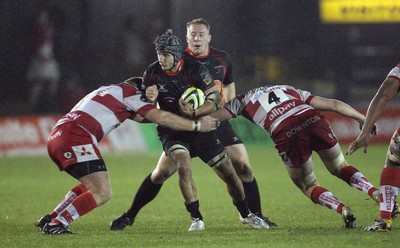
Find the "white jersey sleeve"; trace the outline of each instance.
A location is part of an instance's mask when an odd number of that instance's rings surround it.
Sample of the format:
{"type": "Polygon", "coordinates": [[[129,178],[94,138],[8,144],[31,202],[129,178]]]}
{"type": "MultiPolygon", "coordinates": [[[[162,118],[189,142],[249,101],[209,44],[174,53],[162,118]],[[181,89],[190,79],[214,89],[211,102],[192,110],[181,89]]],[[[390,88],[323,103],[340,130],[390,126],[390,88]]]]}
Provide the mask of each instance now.
{"type": "Polygon", "coordinates": [[[57,123],[56,126],[69,121],[74,121],[83,128],[96,137],[97,140],[99,141],[106,135],[135,113],[143,115],[148,111],[156,107],[152,104],[143,100],[141,91],[135,87],[128,84],[118,84],[116,85],[103,86],[90,93],[74,106],[74,108],[57,123]]]}
{"type": "Polygon", "coordinates": [[[400,64],[399,64],[391,70],[387,76],[388,77],[395,78],[399,80],[400,80],[400,64]]]}

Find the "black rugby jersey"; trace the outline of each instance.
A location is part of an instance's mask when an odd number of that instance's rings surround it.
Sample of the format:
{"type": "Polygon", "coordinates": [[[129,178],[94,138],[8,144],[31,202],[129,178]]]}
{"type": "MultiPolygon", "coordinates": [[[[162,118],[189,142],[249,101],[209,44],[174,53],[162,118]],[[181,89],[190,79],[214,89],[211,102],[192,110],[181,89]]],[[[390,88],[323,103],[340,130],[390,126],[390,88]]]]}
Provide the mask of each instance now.
{"type": "Polygon", "coordinates": [[[196,60],[202,64],[208,69],[212,76],[216,85],[217,85],[220,92],[222,91],[222,85],[228,85],[234,82],[233,78],[232,67],[232,63],[229,54],[224,51],[211,47],[210,46],[208,55],[204,56],[195,56],[188,47],[183,54],[183,58],[188,57],[192,58],[196,60]]]}
{"type": "Polygon", "coordinates": [[[193,86],[199,88],[204,91],[206,91],[214,86],[215,84],[211,75],[205,66],[190,58],[184,58],[180,60],[180,67],[176,73],[163,71],[157,60],[148,66],[144,74],[143,81],[143,87],[146,88],[152,85],[157,85],[158,91],[158,96],[157,101],[161,109],[174,113],[178,115],[182,115],[179,106],[179,100],[184,91],[188,88],[193,86]]]}

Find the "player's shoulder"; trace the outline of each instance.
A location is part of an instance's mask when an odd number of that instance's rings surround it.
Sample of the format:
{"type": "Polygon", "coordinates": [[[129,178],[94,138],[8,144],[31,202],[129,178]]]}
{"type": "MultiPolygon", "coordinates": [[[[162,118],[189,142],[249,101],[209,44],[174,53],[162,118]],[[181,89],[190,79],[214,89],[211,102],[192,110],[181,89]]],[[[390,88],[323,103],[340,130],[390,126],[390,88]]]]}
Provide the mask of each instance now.
{"type": "Polygon", "coordinates": [[[163,75],[164,73],[158,61],[156,61],[152,63],[146,68],[144,75],[144,81],[146,81],[149,77],[153,77],[157,75],[163,75]]]}
{"type": "Polygon", "coordinates": [[[228,52],[225,51],[214,47],[210,47],[210,54],[208,55],[214,56],[212,55],[217,55],[225,57],[229,57],[230,56],[228,52]]]}
{"type": "Polygon", "coordinates": [[[189,56],[181,58],[184,60],[184,67],[187,68],[197,68],[201,67],[202,64],[199,61],[192,57],[189,56]]]}
{"type": "Polygon", "coordinates": [[[146,71],[150,71],[157,70],[161,68],[159,63],[157,59],[156,61],[153,62],[149,65],[148,66],[146,69],[146,71]]]}

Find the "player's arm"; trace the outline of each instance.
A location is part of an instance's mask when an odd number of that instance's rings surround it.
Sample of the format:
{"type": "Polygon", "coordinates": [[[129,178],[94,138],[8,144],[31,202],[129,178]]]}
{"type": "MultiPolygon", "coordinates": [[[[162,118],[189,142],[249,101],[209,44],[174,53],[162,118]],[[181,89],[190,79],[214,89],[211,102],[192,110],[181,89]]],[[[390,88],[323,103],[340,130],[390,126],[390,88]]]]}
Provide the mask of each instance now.
{"type": "Polygon", "coordinates": [[[147,86],[145,93],[146,96],[149,101],[153,103],[157,101],[158,93],[157,85],[152,85],[148,87],[147,86]]]}
{"type": "Polygon", "coordinates": [[[204,92],[205,96],[205,100],[204,104],[194,111],[194,118],[201,116],[207,115],[219,109],[221,105],[221,100],[219,92],[217,86],[214,86],[204,92]]]}
{"type": "Polygon", "coordinates": [[[356,120],[360,123],[364,123],[365,119],[365,116],[359,112],[349,105],[339,100],[335,99],[330,99],[317,96],[314,96],[310,102],[310,105],[316,109],[323,111],[328,111],[335,112],[344,116],[352,118],[356,120]]]}
{"type": "Polygon", "coordinates": [[[231,83],[223,86],[223,92],[224,102],[226,103],[235,97],[236,97],[236,90],[235,83],[233,82],[231,83]]]}
{"type": "Polygon", "coordinates": [[[194,110],[190,105],[181,99],[179,101],[180,109],[183,115],[193,119],[210,114],[220,108],[221,104],[221,100],[219,92],[217,86],[214,86],[204,92],[205,96],[205,100],[204,104],[199,107],[200,108],[194,110]]]}
{"type": "Polygon", "coordinates": [[[214,112],[212,112],[209,116],[213,117],[222,122],[224,121],[228,121],[234,118],[233,115],[225,108],[223,107],[218,110],[214,112]]]}
{"type": "Polygon", "coordinates": [[[136,122],[141,123],[150,123],[152,122],[148,120],[141,115],[140,115],[136,113],[132,115],[128,118],[136,122]]]}
{"type": "Polygon", "coordinates": [[[181,117],[172,113],[155,108],[148,111],[144,114],[144,118],[161,126],[162,126],[179,131],[195,131],[206,132],[214,130],[219,126],[219,122],[215,119],[208,116],[203,117],[197,120],[192,120],[181,117]]]}
{"type": "Polygon", "coordinates": [[[399,91],[400,81],[396,79],[392,78],[387,78],[382,84],[375,95],[370,104],[368,108],[366,117],[364,125],[361,132],[357,138],[357,139],[353,141],[350,145],[346,154],[350,155],[360,148],[364,146],[364,153],[368,152],[367,151],[370,139],[369,134],[370,130],[373,130],[375,123],[382,112],[387,102],[391,100],[399,91]]]}
{"type": "Polygon", "coordinates": [[[205,100],[204,104],[197,109],[193,111],[192,112],[192,118],[198,118],[198,117],[207,115],[217,110],[221,107],[221,97],[218,86],[216,85],[212,76],[208,70],[204,65],[201,65],[199,69],[199,80],[204,84],[202,85],[207,85],[207,89],[204,90],[205,100]],[[211,86],[212,84],[212,87],[208,87],[211,86]]]}
{"type": "Polygon", "coordinates": [[[370,104],[368,108],[365,121],[362,132],[370,133],[368,131],[373,129],[374,124],[384,109],[387,102],[394,98],[399,91],[400,81],[394,78],[387,78],[382,84],[375,95],[370,104]]]}

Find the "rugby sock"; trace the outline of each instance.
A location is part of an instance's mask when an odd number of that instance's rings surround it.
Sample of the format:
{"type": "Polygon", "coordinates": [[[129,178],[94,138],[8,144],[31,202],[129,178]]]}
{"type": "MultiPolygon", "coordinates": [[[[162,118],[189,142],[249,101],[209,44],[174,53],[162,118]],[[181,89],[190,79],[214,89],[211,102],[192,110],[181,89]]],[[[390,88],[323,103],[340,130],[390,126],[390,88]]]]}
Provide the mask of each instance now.
{"type": "Polygon", "coordinates": [[[340,178],[347,183],[352,187],[364,192],[364,193],[368,194],[372,199],[373,197],[372,193],[377,190],[368,180],[364,175],[355,168],[352,166],[348,166],[343,168],[340,172],[340,174],[339,178],[340,178]]]}
{"type": "Polygon", "coordinates": [[[163,184],[154,184],[151,180],[150,176],[152,175],[150,173],[144,180],[136,194],[132,204],[130,208],[126,213],[126,216],[131,219],[134,219],[140,210],[144,206],[155,198],[159,192],[163,184]]]}
{"type": "Polygon", "coordinates": [[[394,204],[398,195],[399,190],[400,186],[400,169],[394,168],[384,168],[381,173],[380,186],[380,218],[383,219],[390,220],[394,204]]]}
{"type": "Polygon", "coordinates": [[[94,209],[97,207],[96,201],[90,191],[86,191],[86,192],[80,195],[75,199],[72,202],[72,203],[67,206],[64,211],[59,214],[54,220],[56,220],[52,222],[57,222],[57,221],[61,223],[65,226],[67,226],[73,221],[94,209]]]}
{"type": "Polygon", "coordinates": [[[324,206],[337,212],[341,214],[342,210],[345,205],[341,202],[330,192],[326,189],[322,187],[318,186],[316,186],[312,191],[310,195],[311,200],[315,203],[324,206]]]}
{"type": "Polygon", "coordinates": [[[249,214],[249,208],[248,203],[246,197],[244,200],[237,202],[238,201],[233,201],[233,202],[240,214],[242,218],[246,218],[249,214]]]}
{"type": "Polygon", "coordinates": [[[78,196],[87,191],[87,189],[84,185],[84,184],[81,183],[77,185],[68,192],[64,198],[55,209],[54,209],[50,215],[52,219],[56,217],[59,214],[78,196]]]}
{"type": "Polygon", "coordinates": [[[258,216],[262,216],[261,203],[258,185],[256,179],[254,178],[255,179],[251,182],[243,182],[242,181],[245,194],[248,204],[250,211],[258,216]]]}
{"type": "Polygon", "coordinates": [[[198,200],[190,203],[189,204],[185,203],[185,206],[188,212],[189,212],[192,219],[199,218],[201,220],[203,220],[203,218],[199,210],[199,202],[198,200]]]}

